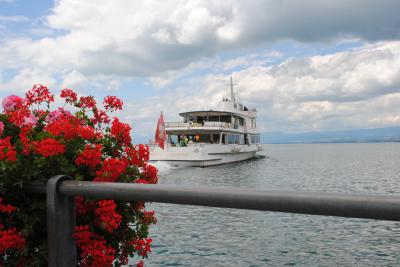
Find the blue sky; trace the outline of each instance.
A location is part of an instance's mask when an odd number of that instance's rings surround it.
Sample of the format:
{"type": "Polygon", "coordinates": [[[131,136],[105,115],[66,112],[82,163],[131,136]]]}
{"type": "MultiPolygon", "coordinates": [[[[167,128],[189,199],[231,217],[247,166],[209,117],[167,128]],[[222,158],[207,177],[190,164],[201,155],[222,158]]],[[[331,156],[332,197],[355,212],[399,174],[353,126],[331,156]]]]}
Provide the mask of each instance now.
{"type": "Polygon", "coordinates": [[[72,0],[40,1],[0,0],[0,98],[10,94],[21,94],[35,83],[44,83],[56,92],[65,87],[73,88],[81,94],[90,94],[100,99],[106,95],[117,95],[125,101],[125,110],[118,115],[133,125],[134,141],[144,142],[153,136],[156,121],[160,111],[164,112],[167,121],[178,120],[178,113],[192,109],[216,107],[228,89],[227,84],[231,75],[237,84],[236,91],[240,100],[259,111],[260,132],[293,132],[339,130],[400,126],[400,18],[397,13],[400,8],[400,2],[392,0],[316,1],[312,0],[290,1],[257,0],[247,1],[104,1],[84,1],[72,0]]]}

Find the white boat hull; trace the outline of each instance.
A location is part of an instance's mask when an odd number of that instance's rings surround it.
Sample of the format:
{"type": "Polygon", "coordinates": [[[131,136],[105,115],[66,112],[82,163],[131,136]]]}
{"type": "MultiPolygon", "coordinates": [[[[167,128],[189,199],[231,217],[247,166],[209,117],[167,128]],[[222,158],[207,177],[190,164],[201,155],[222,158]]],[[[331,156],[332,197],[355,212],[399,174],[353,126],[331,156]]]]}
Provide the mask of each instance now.
{"type": "Polygon", "coordinates": [[[255,145],[232,145],[210,144],[190,144],[185,147],[176,147],[168,146],[163,150],[156,146],[150,148],[150,162],[165,162],[172,166],[202,167],[213,166],[241,161],[249,159],[255,156],[260,147],[255,145]]]}

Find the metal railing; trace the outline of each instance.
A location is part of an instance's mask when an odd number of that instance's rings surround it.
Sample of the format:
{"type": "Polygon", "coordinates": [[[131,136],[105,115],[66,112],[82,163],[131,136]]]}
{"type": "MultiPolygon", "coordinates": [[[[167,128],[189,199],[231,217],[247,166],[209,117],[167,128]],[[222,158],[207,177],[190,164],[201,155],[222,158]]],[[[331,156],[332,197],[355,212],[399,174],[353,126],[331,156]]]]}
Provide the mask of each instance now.
{"type": "Polygon", "coordinates": [[[94,182],[71,181],[69,177],[60,175],[50,179],[46,186],[33,184],[25,185],[25,191],[32,193],[47,194],[47,209],[49,266],[76,266],[76,251],[74,241],[72,236],[75,223],[75,217],[74,196],[81,196],[93,199],[109,199],[131,201],[146,201],[164,203],[242,209],[320,215],[383,220],[400,221],[400,195],[354,194],[310,192],[301,192],[258,190],[239,188],[231,188],[187,187],[181,186],[94,182]]]}
{"type": "Polygon", "coordinates": [[[201,123],[197,122],[188,123],[182,122],[165,122],[165,127],[168,128],[193,128],[204,127],[223,128],[231,128],[231,124],[229,123],[223,122],[205,121],[201,123]]]}

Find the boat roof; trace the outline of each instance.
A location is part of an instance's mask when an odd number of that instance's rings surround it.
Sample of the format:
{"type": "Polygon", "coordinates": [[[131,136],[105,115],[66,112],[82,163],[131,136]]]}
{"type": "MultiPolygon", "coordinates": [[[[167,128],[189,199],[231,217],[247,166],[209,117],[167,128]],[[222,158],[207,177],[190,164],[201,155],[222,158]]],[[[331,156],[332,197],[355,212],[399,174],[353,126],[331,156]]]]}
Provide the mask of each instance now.
{"type": "Polygon", "coordinates": [[[246,134],[258,134],[258,132],[243,132],[242,130],[232,129],[203,129],[205,128],[199,129],[195,128],[187,129],[178,129],[174,128],[176,129],[166,129],[166,133],[170,135],[183,134],[214,134],[227,133],[246,134]]]}
{"type": "Polygon", "coordinates": [[[211,116],[230,115],[235,115],[245,117],[254,118],[256,117],[254,112],[256,112],[256,110],[242,111],[227,111],[209,110],[207,111],[201,110],[197,111],[192,111],[179,113],[180,117],[184,117],[188,115],[205,116],[211,116]]]}
{"type": "Polygon", "coordinates": [[[203,111],[191,111],[179,113],[180,116],[184,117],[186,115],[195,114],[197,115],[210,116],[229,115],[234,114],[233,112],[223,111],[218,111],[210,110],[206,111],[202,110],[203,111]]]}

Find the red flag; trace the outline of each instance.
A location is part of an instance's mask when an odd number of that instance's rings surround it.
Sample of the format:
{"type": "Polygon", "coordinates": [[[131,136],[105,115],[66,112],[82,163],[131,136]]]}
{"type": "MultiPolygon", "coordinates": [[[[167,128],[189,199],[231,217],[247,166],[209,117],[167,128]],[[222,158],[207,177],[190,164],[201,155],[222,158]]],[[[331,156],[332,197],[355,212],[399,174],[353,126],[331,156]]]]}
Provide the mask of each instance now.
{"type": "Polygon", "coordinates": [[[166,138],[165,124],[164,123],[163,113],[161,112],[160,116],[158,120],[157,125],[155,136],[155,142],[158,143],[161,148],[164,149],[164,145],[166,138]]]}

